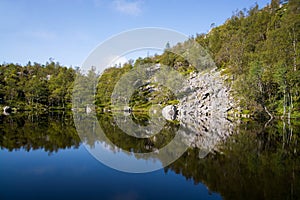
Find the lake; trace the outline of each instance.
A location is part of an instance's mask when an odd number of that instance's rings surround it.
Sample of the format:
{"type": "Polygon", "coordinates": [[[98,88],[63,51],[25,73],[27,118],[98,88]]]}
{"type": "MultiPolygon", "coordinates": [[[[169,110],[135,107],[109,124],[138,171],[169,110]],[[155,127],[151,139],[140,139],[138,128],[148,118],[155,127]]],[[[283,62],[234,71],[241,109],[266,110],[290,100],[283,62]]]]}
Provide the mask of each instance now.
{"type": "MultiPolygon", "coordinates": [[[[99,143],[104,144],[106,140],[88,134],[83,138],[77,134],[72,113],[58,113],[36,114],[30,113],[22,114],[18,113],[0,117],[0,199],[134,199],[300,199],[300,193],[300,124],[298,120],[290,121],[273,121],[269,123],[248,120],[235,122],[229,121],[232,125],[230,134],[221,140],[216,139],[209,143],[207,139],[200,139],[198,143],[193,143],[183,155],[174,162],[162,169],[147,173],[128,173],[115,170],[101,163],[90,153],[99,143]],[[209,148],[203,144],[210,144],[209,148]]],[[[98,114],[97,119],[105,134],[118,148],[111,156],[116,156],[124,151],[133,152],[150,152],[164,146],[173,139],[179,127],[178,123],[167,122],[154,141],[148,138],[134,138],[125,134],[117,125],[114,117],[108,114],[98,114]]],[[[136,115],[133,120],[142,126],[148,123],[149,119],[142,115],[136,115]]],[[[189,134],[197,129],[191,128],[183,130],[189,134]]],[[[206,137],[200,131],[197,137],[206,137]]],[[[111,153],[111,147],[105,150],[111,153]]]]}

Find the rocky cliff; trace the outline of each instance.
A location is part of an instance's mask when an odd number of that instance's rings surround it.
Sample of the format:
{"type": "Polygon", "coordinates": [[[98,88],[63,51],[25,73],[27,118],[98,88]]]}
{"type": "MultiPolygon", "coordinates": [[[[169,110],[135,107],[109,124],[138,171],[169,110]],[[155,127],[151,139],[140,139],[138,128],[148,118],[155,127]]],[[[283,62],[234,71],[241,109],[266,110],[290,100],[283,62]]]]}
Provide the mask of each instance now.
{"type": "Polygon", "coordinates": [[[233,134],[235,124],[228,119],[228,112],[235,107],[235,102],[231,95],[231,91],[230,87],[226,82],[227,77],[225,75],[221,75],[220,71],[214,69],[212,70],[200,73],[192,73],[188,79],[188,84],[183,87],[181,92],[185,94],[180,100],[179,105],[169,106],[165,107],[162,111],[164,117],[169,120],[179,120],[181,125],[180,134],[186,135],[186,142],[192,146],[201,149],[199,157],[203,158],[210,152],[217,149],[218,144],[224,140],[230,135],[233,134]]]}
{"type": "Polygon", "coordinates": [[[178,114],[178,120],[184,121],[197,118],[201,119],[212,118],[222,118],[227,117],[229,111],[234,108],[235,103],[230,93],[231,92],[230,87],[226,82],[227,77],[225,75],[221,75],[221,72],[214,69],[209,71],[200,73],[194,73],[190,76],[188,80],[188,84],[182,89],[186,95],[182,98],[177,106],[178,114]]]}

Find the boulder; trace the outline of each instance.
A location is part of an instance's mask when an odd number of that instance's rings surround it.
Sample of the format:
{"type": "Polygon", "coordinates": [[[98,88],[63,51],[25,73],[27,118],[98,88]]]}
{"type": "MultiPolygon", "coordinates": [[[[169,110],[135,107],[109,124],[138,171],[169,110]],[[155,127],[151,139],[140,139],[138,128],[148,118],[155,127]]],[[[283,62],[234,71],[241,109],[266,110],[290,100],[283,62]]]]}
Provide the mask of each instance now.
{"type": "Polygon", "coordinates": [[[177,110],[176,106],[172,105],[169,105],[165,107],[162,110],[162,114],[164,118],[171,121],[176,119],[177,115],[177,110]]]}
{"type": "Polygon", "coordinates": [[[12,112],[12,108],[9,106],[5,106],[3,109],[4,112],[7,113],[11,113],[12,112]]]}
{"type": "Polygon", "coordinates": [[[126,112],[131,113],[132,110],[131,107],[127,106],[124,106],[123,111],[126,112]]]}

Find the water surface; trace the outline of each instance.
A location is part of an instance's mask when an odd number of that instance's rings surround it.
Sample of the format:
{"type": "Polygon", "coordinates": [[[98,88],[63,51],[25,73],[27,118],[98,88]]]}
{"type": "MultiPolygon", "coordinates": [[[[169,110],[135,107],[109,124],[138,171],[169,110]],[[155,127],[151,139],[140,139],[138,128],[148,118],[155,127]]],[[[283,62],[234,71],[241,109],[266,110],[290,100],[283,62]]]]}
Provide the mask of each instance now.
{"type": "MultiPolygon", "coordinates": [[[[203,158],[203,150],[201,146],[194,145],[174,163],[158,171],[142,174],[125,173],[110,168],[102,164],[88,153],[83,143],[92,148],[96,141],[92,137],[82,141],[77,134],[71,114],[64,113],[52,113],[43,115],[25,114],[15,114],[8,116],[1,116],[0,123],[0,178],[0,199],[132,199],[300,199],[300,163],[299,152],[300,148],[299,137],[300,128],[298,121],[290,122],[273,122],[267,125],[250,121],[241,123],[227,139],[214,146],[203,158]]],[[[162,134],[157,136],[156,140],[130,138],[117,127],[112,116],[108,115],[100,115],[98,119],[106,134],[120,149],[136,152],[147,152],[164,145],[174,137],[174,133],[178,128],[178,124],[167,123],[162,134]]],[[[137,123],[148,122],[143,116],[137,119],[137,123]]]]}

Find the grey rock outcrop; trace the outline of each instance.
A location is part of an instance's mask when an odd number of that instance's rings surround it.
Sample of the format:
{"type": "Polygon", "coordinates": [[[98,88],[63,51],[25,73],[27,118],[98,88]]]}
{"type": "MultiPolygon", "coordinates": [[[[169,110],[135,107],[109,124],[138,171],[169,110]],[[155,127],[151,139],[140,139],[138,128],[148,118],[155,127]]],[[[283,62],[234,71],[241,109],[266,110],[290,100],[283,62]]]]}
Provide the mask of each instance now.
{"type": "MultiPolygon", "coordinates": [[[[184,94],[176,108],[176,116],[168,115],[167,117],[180,121],[181,126],[178,134],[184,135],[185,141],[190,146],[195,147],[200,149],[199,157],[202,158],[206,156],[209,152],[216,151],[220,143],[226,139],[229,135],[233,134],[235,124],[227,119],[227,114],[235,105],[234,100],[230,94],[230,87],[226,85],[226,81],[227,77],[222,75],[220,71],[214,69],[210,71],[199,73],[194,73],[189,77],[187,85],[182,88],[181,93],[184,94]]],[[[174,106],[166,107],[165,113],[170,114],[174,106]]]]}
{"type": "Polygon", "coordinates": [[[201,118],[201,119],[209,117],[214,118],[222,118],[227,117],[227,112],[234,107],[234,100],[230,94],[230,87],[226,85],[225,81],[227,78],[226,76],[222,76],[220,71],[214,69],[207,72],[200,73],[196,73],[192,74],[188,80],[188,85],[183,88],[181,92],[185,93],[184,97],[180,101],[178,108],[178,119],[181,121],[186,121],[190,118],[201,118]]]}
{"type": "Polygon", "coordinates": [[[171,121],[171,120],[175,120],[177,116],[177,110],[176,106],[173,105],[169,105],[165,107],[162,110],[162,114],[164,118],[171,121]]]}

